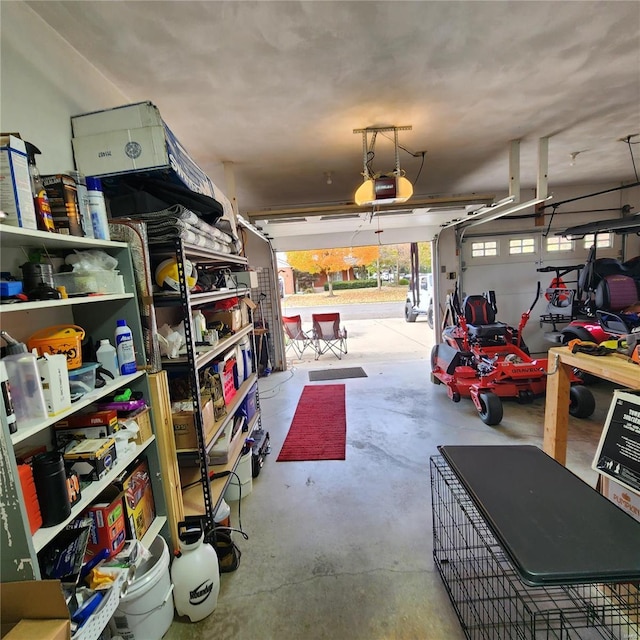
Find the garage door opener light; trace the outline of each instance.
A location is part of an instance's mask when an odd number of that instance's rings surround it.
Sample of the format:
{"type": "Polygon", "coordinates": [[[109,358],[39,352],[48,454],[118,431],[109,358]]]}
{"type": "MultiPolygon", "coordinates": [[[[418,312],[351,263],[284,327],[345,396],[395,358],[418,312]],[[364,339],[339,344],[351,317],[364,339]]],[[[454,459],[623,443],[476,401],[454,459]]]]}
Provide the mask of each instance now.
{"type": "Polygon", "coordinates": [[[354,130],[354,133],[361,133],[363,141],[363,182],[356,191],[354,197],[356,205],[363,206],[404,203],[413,195],[413,187],[400,168],[398,137],[398,130],[412,130],[411,126],[398,127],[370,128],[354,130]],[[370,160],[373,156],[377,132],[393,131],[394,136],[395,168],[393,172],[372,174],[370,167],[370,160]],[[369,133],[372,133],[370,145],[368,138],[369,133]]]}

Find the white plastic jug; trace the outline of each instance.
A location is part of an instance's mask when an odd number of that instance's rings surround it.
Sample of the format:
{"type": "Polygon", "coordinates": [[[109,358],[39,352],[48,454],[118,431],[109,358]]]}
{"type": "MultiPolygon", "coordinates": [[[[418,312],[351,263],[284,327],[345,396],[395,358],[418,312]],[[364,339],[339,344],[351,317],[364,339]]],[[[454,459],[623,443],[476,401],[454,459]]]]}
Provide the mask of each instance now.
{"type": "Polygon", "coordinates": [[[203,542],[204,536],[201,527],[181,522],[179,526],[179,535],[180,555],[174,559],[171,569],[171,576],[174,587],[174,601],[176,610],[179,615],[186,615],[194,622],[204,619],[216,609],[220,586],[220,580],[218,560],[215,549],[209,544],[203,542]]]}

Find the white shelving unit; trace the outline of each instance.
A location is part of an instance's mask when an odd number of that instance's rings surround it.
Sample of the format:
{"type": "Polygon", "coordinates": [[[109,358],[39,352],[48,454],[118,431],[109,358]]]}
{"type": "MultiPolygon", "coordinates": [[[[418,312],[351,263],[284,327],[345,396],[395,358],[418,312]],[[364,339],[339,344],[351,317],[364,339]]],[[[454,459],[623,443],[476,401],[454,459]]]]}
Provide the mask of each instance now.
{"type": "Polygon", "coordinates": [[[101,249],[117,259],[119,271],[123,277],[126,293],[80,297],[49,301],[18,302],[0,306],[0,323],[13,337],[24,342],[38,329],[55,324],[72,324],[81,326],[94,343],[103,338],[113,338],[117,319],[124,318],[132,331],[139,369],[138,373],[120,377],[84,396],[65,411],[27,427],[18,425],[17,433],[9,434],[3,406],[0,416],[0,544],[2,551],[0,562],[2,582],[41,578],[37,556],[57,535],[89,505],[94,502],[111,482],[141,455],[146,457],[152,482],[156,516],[143,541],[147,547],[158,534],[166,529],[166,510],[155,435],[116,460],[114,467],[103,478],[82,487],[81,498],[72,508],[71,515],[58,525],[41,528],[31,535],[17,470],[14,449],[26,450],[40,445],[51,446],[54,423],[123,388],[141,392],[146,399],[150,399],[143,349],[143,336],[135,288],[132,260],[127,243],[82,238],[0,225],[0,257],[3,270],[18,275],[19,265],[26,262],[29,252],[39,251],[43,261],[54,254],[86,249],[101,249]]]}

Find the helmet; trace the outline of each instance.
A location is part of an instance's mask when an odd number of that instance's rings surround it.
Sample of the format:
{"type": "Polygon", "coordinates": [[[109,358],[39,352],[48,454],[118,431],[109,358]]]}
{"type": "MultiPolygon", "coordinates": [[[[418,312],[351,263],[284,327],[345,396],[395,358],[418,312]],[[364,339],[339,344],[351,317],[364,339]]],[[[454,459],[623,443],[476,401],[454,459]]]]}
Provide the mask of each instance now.
{"type": "MultiPolygon", "coordinates": [[[[179,291],[178,271],[176,258],[171,258],[163,261],[156,267],[155,274],[155,280],[158,286],[165,290],[179,291]]],[[[193,265],[189,260],[185,260],[185,273],[187,285],[190,290],[195,287],[197,280],[197,272],[193,265]]]]}

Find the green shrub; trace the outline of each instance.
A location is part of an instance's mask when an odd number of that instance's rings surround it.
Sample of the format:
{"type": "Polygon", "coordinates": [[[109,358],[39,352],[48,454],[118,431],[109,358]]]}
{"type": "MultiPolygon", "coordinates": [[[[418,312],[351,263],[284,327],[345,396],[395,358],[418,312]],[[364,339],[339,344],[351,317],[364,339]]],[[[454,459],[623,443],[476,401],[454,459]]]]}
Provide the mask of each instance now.
{"type": "MultiPolygon", "coordinates": [[[[369,279],[369,280],[340,281],[333,282],[332,290],[343,290],[352,289],[369,288],[373,288],[377,287],[377,281],[369,279]]],[[[324,290],[328,292],[329,288],[328,283],[324,283],[324,290]]]]}
{"type": "Polygon", "coordinates": [[[405,278],[401,278],[398,282],[398,285],[408,286],[409,284],[409,280],[405,278]]]}

